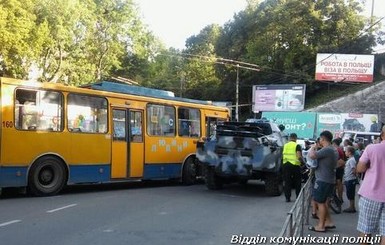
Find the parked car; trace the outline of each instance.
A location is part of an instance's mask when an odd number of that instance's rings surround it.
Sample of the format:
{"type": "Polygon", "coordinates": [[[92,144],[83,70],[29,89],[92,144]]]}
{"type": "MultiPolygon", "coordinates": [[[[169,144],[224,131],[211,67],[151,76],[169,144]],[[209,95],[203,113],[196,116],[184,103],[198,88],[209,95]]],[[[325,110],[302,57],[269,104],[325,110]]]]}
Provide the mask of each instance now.
{"type": "Polygon", "coordinates": [[[314,139],[300,138],[298,139],[297,139],[296,143],[300,145],[303,150],[305,150],[306,146],[306,142],[307,143],[310,145],[315,144],[315,140],[314,139]]]}
{"type": "Polygon", "coordinates": [[[366,146],[369,144],[374,143],[375,139],[377,139],[380,135],[380,133],[378,132],[369,132],[351,131],[343,131],[340,136],[342,139],[343,142],[345,139],[349,139],[354,140],[352,141],[356,143],[361,142],[366,146]]]}

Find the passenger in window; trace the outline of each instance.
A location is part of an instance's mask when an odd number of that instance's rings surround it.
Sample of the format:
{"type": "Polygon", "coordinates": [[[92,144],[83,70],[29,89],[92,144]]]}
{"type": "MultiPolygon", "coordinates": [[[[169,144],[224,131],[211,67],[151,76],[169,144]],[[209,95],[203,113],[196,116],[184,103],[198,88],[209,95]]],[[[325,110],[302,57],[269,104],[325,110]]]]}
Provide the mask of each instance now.
{"type": "Polygon", "coordinates": [[[188,121],[186,120],[182,120],[180,124],[180,135],[183,136],[189,136],[190,132],[190,128],[191,128],[188,121]]]}
{"type": "Polygon", "coordinates": [[[38,129],[37,128],[37,119],[38,117],[36,109],[35,102],[30,101],[26,101],[24,104],[23,115],[22,114],[23,120],[23,129],[34,130],[38,129]]]}
{"type": "Polygon", "coordinates": [[[190,132],[192,137],[199,137],[200,135],[200,127],[199,123],[195,122],[192,122],[191,125],[191,130],[190,132]]]}
{"type": "Polygon", "coordinates": [[[84,124],[85,120],[84,116],[80,114],[74,121],[73,126],[75,128],[81,129],[84,128],[84,124]]]}
{"type": "Polygon", "coordinates": [[[141,127],[140,126],[134,127],[136,126],[132,127],[132,132],[131,130],[132,135],[142,135],[141,127]]]}
{"type": "Polygon", "coordinates": [[[60,130],[59,121],[59,120],[57,116],[54,116],[54,118],[53,116],[50,124],[48,128],[50,130],[54,131],[58,131],[60,130]]]}
{"type": "Polygon", "coordinates": [[[171,125],[170,124],[170,116],[167,114],[165,114],[161,119],[160,121],[162,134],[165,135],[172,133],[171,125]]]}

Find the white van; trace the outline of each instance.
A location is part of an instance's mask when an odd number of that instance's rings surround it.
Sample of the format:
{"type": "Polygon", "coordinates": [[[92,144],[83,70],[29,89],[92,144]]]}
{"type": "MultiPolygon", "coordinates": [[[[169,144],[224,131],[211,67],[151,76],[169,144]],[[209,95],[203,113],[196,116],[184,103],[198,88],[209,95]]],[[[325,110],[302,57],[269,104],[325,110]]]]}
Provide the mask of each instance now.
{"type": "Polygon", "coordinates": [[[351,131],[345,131],[341,133],[342,142],[343,141],[346,139],[352,139],[354,143],[363,142],[365,146],[374,142],[380,135],[380,133],[378,132],[369,132],[351,131]]]}

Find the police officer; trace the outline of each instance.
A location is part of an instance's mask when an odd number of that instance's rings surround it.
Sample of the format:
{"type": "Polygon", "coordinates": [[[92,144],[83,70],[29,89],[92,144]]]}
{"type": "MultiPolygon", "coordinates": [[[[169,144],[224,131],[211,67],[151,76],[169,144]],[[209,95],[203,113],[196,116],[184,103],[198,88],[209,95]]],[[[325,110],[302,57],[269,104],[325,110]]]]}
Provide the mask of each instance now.
{"type": "Polygon", "coordinates": [[[299,194],[301,189],[301,164],[303,163],[302,154],[302,150],[300,145],[296,143],[297,136],[294,132],[289,135],[289,142],[284,145],[283,154],[283,169],[284,187],[284,191],[286,199],[286,202],[290,202],[292,188],[294,187],[296,192],[296,198],[299,194]]]}

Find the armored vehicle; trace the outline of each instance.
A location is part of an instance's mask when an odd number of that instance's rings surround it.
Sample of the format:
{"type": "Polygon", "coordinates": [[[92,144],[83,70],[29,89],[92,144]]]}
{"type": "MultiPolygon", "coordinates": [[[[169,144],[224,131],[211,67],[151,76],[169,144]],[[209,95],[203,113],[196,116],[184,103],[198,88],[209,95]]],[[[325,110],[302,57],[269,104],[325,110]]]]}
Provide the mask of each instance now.
{"type": "Polygon", "coordinates": [[[276,196],[282,194],[282,157],[283,147],[287,140],[283,132],[284,126],[279,126],[267,120],[255,119],[251,119],[245,122],[225,122],[217,125],[216,134],[211,138],[197,144],[197,158],[204,167],[206,186],[210,189],[219,189],[223,187],[223,184],[235,182],[244,183],[252,179],[258,179],[265,182],[265,188],[268,195],[276,196]]]}

